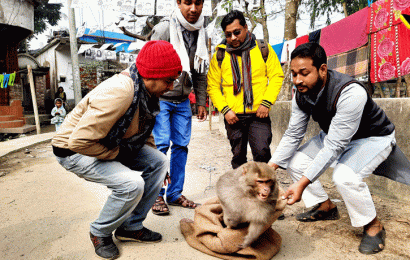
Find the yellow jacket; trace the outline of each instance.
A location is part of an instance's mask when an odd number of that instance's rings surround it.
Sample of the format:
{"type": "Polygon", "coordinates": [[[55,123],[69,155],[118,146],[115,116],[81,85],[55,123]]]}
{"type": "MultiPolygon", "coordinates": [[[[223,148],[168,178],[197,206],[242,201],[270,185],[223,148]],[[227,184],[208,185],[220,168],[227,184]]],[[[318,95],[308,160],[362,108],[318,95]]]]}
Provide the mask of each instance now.
{"type": "MultiPolygon", "coordinates": [[[[261,104],[269,108],[274,104],[281,89],[282,83],[284,77],[281,65],[272,47],[268,44],[269,54],[266,65],[256,41],[256,46],[250,51],[253,98],[253,109],[244,108],[243,101],[243,87],[239,94],[235,96],[233,92],[233,82],[231,64],[231,55],[225,51],[225,56],[220,69],[216,56],[217,50],[220,48],[226,49],[226,45],[222,44],[218,45],[211,61],[207,76],[207,81],[208,85],[207,90],[210,97],[216,108],[224,114],[232,109],[236,114],[251,113],[255,113],[261,104]],[[221,89],[221,78],[222,80],[222,92],[221,89]]],[[[242,68],[241,56],[238,56],[238,62],[239,68],[242,68]]]]}

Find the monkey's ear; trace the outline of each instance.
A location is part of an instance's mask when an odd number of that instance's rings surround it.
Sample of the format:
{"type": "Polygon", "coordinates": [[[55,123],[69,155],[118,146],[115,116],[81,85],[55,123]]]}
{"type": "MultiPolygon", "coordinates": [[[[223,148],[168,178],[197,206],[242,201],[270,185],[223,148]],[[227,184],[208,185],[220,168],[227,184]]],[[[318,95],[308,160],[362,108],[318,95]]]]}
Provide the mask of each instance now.
{"type": "Polygon", "coordinates": [[[248,169],[246,168],[248,167],[243,167],[243,170],[242,175],[246,175],[248,169]]]}

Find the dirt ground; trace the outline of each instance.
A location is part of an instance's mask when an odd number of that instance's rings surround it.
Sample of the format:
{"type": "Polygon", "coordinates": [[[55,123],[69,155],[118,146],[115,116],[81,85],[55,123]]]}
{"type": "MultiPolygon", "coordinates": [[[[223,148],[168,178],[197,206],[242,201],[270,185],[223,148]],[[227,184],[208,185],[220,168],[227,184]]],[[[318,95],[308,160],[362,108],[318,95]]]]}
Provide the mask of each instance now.
{"type": "MultiPolygon", "coordinates": [[[[332,184],[325,184],[324,186],[330,197],[338,206],[341,216],[341,220],[310,223],[303,223],[295,221],[295,215],[303,211],[303,202],[287,207],[284,212],[285,218],[274,223],[273,228],[283,237],[282,250],[275,258],[284,259],[319,259],[314,256],[306,257],[301,255],[304,250],[290,254],[288,248],[294,246],[288,243],[298,243],[302,246],[311,246],[321,250],[321,258],[334,259],[410,259],[410,202],[394,200],[374,195],[374,199],[379,218],[385,226],[387,232],[386,249],[381,253],[375,255],[367,256],[360,254],[357,249],[362,235],[362,229],[352,227],[342,199],[332,184]],[[286,238],[288,232],[293,235],[292,231],[299,235],[295,238],[286,238]]],[[[18,238],[19,234],[2,233],[10,230],[6,223],[18,218],[21,205],[30,205],[31,195],[39,191],[33,191],[29,189],[39,189],[39,185],[23,185],[27,180],[26,176],[41,170],[54,169],[59,169],[52,154],[50,143],[43,143],[0,158],[0,189],[1,193],[0,218],[0,239],[9,243],[1,247],[0,259],[17,259],[18,252],[13,252],[12,245],[19,247],[9,240],[18,238]],[[13,186],[25,188],[14,189],[13,186]],[[24,192],[25,196],[17,195],[24,192]]],[[[192,140],[190,144],[185,187],[185,192],[190,199],[201,202],[215,195],[214,185],[219,176],[230,168],[231,153],[229,144],[226,138],[216,128],[209,132],[208,122],[202,123],[200,127],[198,122],[194,121],[192,140]],[[194,177],[189,173],[196,173],[194,177]]],[[[278,178],[281,186],[285,189],[290,185],[291,181],[285,171],[278,170],[278,178]]],[[[19,259],[43,259],[39,257],[30,257],[29,253],[33,250],[22,250],[19,259]]],[[[60,257],[47,259],[88,259],[85,257],[60,257]]],[[[53,207],[53,212],[64,205],[57,202],[53,207]]],[[[211,259],[211,258],[186,257],[180,259],[211,259]]],[[[171,214],[180,214],[171,206],[171,214]]],[[[85,249],[92,251],[88,243],[85,249]]],[[[176,259],[173,257],[165,257],[162,259],[176,259]]],[[[125,259],[138,259],[131,256],[125,259]]],[[[173,237],[176,242],[180,237],[173,237]]],[[[40,187],[44,187],[48,184],[41,184],[40,187]]],[[[154,217],[166,219],[167,218],[155,216],[154,217]]],[[[98,212],[98,206],[94,211],[98,212]]],[[[39,248],[41,243],[37,242],[39,248]]]]}

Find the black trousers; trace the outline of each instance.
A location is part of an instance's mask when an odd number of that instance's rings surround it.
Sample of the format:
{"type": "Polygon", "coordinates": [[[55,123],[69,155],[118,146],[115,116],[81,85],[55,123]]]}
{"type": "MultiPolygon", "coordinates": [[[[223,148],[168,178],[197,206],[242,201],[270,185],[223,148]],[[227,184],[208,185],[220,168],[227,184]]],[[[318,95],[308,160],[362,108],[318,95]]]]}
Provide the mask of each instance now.
{"type": "Polygon", "coordinates": [[[270,143],[271,145],[272,137],[271,122],[270,117],[264,118],[256,117],[256,114],[237,114],[239,121],[233,125],[229,125],[225,119],[225,127],[227,131],[227,135],[230,142],[233,157],[231,162],[233,169],[235,169],[247,162],[247,145],[250,145],[254,161],[263,162],[268,162],[271,158],[270,143]]]}

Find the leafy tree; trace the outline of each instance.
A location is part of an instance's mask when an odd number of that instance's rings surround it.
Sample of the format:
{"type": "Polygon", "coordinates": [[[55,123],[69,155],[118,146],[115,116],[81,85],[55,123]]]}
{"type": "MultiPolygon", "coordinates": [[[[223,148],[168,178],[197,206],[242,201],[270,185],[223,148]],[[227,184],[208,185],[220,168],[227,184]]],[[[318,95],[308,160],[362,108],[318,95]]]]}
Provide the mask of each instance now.
{"type": "Polygon", "coordinates": [[[48,0],[45,1],[39,1],[39,5],[34,9],[34,30],[33,34],[24,40],[19,43],[18,48],[18,52],[24,52],[28,51],[30,47],[28,43],[34,36],[40,34],[45,31],[47,27],[47,23],[54,27],[58,22],[61,18],[61,14],[60,10],[63,4],[48,4],[48,0]]]}
{"type": "Polygon", "coordinates": [[[345,17],[346,17],[368,6],[368,0],[311,0],[303,2],[307,5],[306,6],[310,13],[310,27],[314,30],[316,19],[322,16],[326,16],[327,18],[326,24],[328,25],[331,23],[330,18],[331,14],[336,13],[344,13],[345,17]]]}
{"type": "Polygon", "coordinates": [[[62,4],[48,4],[48,1],[40,1],[38,6],[34,9],[34,33],[35,35],[43,33],[46,29],[47,27],[47,23],[53,26],[57,25],[58,22],[61,18],[61,14],[60,10],[62,6],[62,4]]]}

